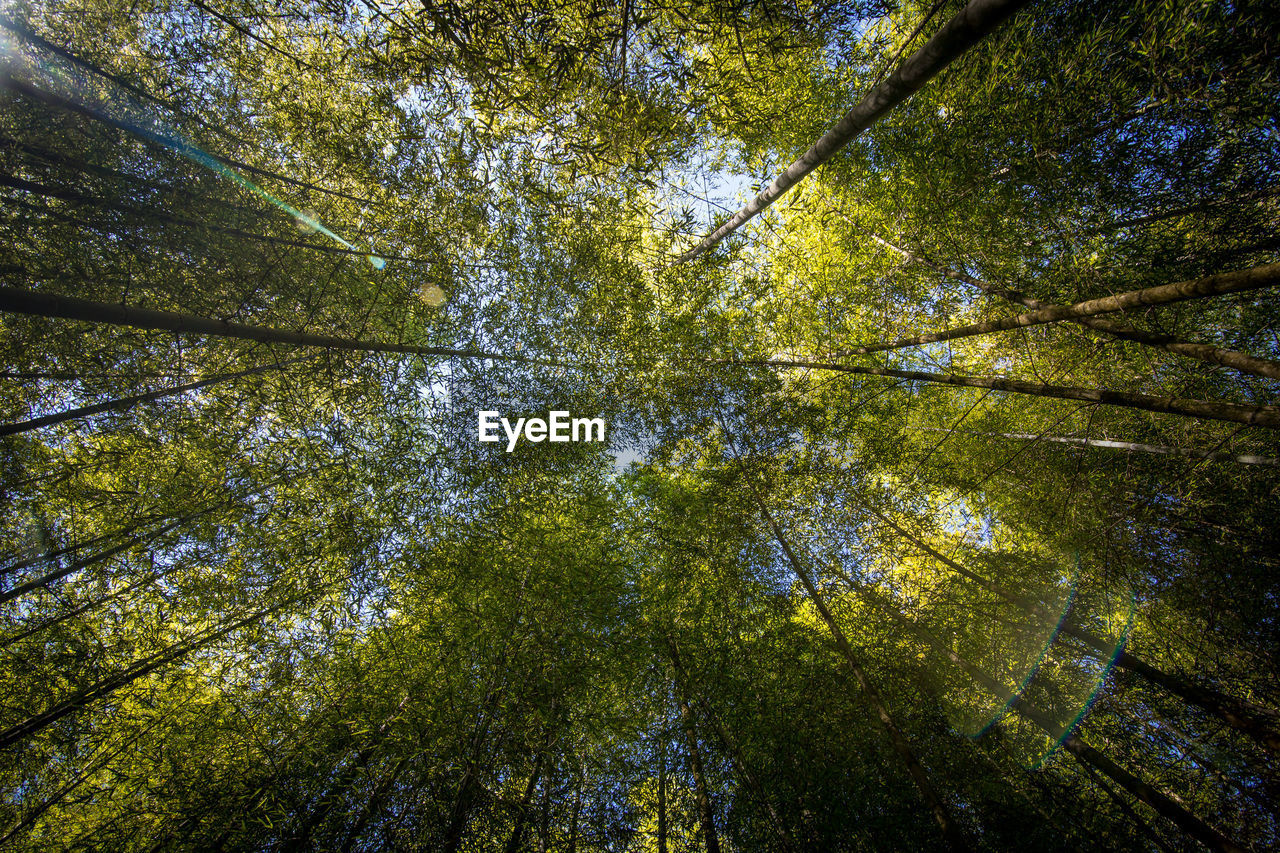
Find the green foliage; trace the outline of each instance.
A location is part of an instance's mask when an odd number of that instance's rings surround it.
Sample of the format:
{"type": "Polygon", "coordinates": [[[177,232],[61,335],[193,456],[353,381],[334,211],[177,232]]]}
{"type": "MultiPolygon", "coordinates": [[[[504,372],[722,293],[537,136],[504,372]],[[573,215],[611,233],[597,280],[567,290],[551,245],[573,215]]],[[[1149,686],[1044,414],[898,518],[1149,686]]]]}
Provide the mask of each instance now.
{"type": "MultiPolygon", "coordinates": [[[[6,10],[0,127],[0,286],[270,329],[501,356],[444,358],[305,347],[14,313],[0,293],[0,421],[10,423],[168,389],[156,399],[0,436],[0,848],[20,850],[704,850],[822,850],[942,849],[925,787],[909,773],[894,727],[968,843],[983,850],[1193,849],[1172,808],[1258,850],[1276,846],[1280,443],[1275,430],[1107,405],[804,367],[804,363],[906,369],[1274,407],[1277,383],[1078,324],[1059,323],[856,357],[853,348],[1018,313],[1001,290],[1058,305],[1277,261],[1277,4],[1177,2],[1030,4],[715,251],[689,265],[674,258],[777,174],[961,7],[961,3],[697,2],[240,3],[49,0],[6,10]],[[607,444],[479,444],[477,411],[527,418],[553,408],[608,421],[607,444]],[[1170,807],[1060,743],[1086,743],[1166,797],[1170,807]],[[184,393],[176,385],[268,367],[184,393]]],[[[1275,288],[1107,316],[1141,332],[1280,360],[1275,288]]]]}

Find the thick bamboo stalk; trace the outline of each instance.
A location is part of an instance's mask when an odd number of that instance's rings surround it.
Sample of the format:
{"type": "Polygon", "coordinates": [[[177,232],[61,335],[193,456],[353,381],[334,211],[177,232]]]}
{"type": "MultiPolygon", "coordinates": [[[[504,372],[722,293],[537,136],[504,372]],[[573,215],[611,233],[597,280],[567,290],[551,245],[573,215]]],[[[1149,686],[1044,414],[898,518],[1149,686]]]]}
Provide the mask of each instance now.
{"type": "Polygon", "coordinates": [[[0,286],[0,311],[115,325],[185,334],[195,334],[251,340],[266,343],[275,343],[369,352],[382,352],[477,359],[488,359],[526,363],[538,363],[535,359],[480,351],[363,341],[346,338],[239,324],[171,312],[153,310],[0,286]]]}
{"type": "Polygon", "coordinates": [[[1048,715],[1016,694],[1001,682],[956,652],[917,622],[903,615],[891,606],[881,602],[880,610],[892,612],[896,620],[929,646],[942,654],[1020,715],[1029,720],[1083,762],[1096,768],[1176,825],[1192,838],[1221,853],[1247,853],[1246,849],[1206,823],[1162,791],[1145,782],[1098,751],[1073,732],[1066,730],[1048,715]]]}
{"type": "Polygon", "coordinates": [[[793,163],[754,199],[692,249],[680,256],[681,263],[693,260],[711,249],[767,207],[851,142],[856,137],[924,86],[927,82],[988,35],[1025,4],[1028,0],[972,0],[952,18],[924,45],[909,57],[884,81],[870,91],[802,156],[793,163]]]}
{"type": "Polygon", "coordinates": [[[847,638],[827,606],[809,573],[792,550],[789,543],[758,493],[752,488],[753,495],[774,537],[830,632],[837,647],[858,684],[862,693],[872,705],[893,749],[899,756],[942,832],[946,844],[952,850],[969,850],[970,846],[910,745],[879,691],[858,661],[847,638]]]}
{"type": "MultiPolygon", "coordinates": [[[[961,434],[1015,440],[1041,441],[1087,447],[1094,447],[1211,461],[1224,461],[1245,464],[1280,467],[1280,458],[1255,455],[1207,451],[1197,449],[1114,440],[1098,439],[1086,437],[964,431],[961,434]]],[[[936,432],[952,432],[941,428],[917,427],[918,430],[936,432]]]]}
{"type": "Polygon", "coordinates": [[[700,824],[702,829],[706,853],[721,853],[711,803],[709,786],[706,780],[704,767],[693,724],[692,714],[687,702],[677,690],[677,701],[679,706],[681,720],[689,750],[689,757],[695,783],[695,796],[700,824]]]}
{"type": "Polygon", "coordinates": [[[209,386],[269,371],[281,369],[283,364],[270,364],[231,373],[217,375],[203,380],[112,400],[102,403],[83,406],[53,414],[8,424],[0,424],[0,437],[10,435],[83,418],[110,411],[124,411],[143,403],[180,395],[209,386]]]}
{"type": "Polygon", "coordinates": [[[31,737],[72,713],[191,653],[207,646],[233,631],[253,623],[299,600],[298,596],[257,611],[243,618],[235,620],[197,636],[180,641],[149,657],[137,662],[123,671],[107,677],[81,690],[43,712],[33,715],[0,733],[0,750],[31,737]]]}
{"type": "MultiPolygon", "coordinates": [[[[719,719],[704,695],[695,699],[716,732],[723,746],[729,753],[735,765],[756,798],[766,811],[778,839],[780,848],[788,853],[797,849],[766,792],[748,765],[737,741],[719,719]]],[[[668,635],[663,637],[676,675],[677,687],[683,697],[690,695],[687,688],[688,680],[675,641],[668,635]]],[[[660,810],[665,808],[664,794],[662,787],[664,780],[660,769],[660,810]]],[[[660,848],[665,848],[665,830],[663,830],[660,848]]],[[[665,814],[660,814],[660,826],[665,826],[665,814]]]]}
{"type": "Polygon", "coordinates": [[[111,548],[69,563],[39,577],[23,582],[0,594],[0,605],[40,588],[45,587],[84,568],[101,562],[136,545],[153,540],[166,533],[217,507],[211,507],[178,519],[154,531],[144,534],[138,534],[111,548]]]}
{"type": "MultiPolygon", "coordinates": [[[[1229,367],[1243,373],[1280,380],[1280,362],[1207,344],[1185,341],[1169,336],[1138,329],[1113,319],[1093,316],[1077,318],[1070,321],[1109,335],[1208,363],[1229,367]]],[[[1015,303],[1037,310],[1056,307],[1031,297],[1020,291],[991,284],[961,271],[940,266],[923,256],[890,243],[873,234],[873,239],[905,257],[923,264],[938,273],[1015,303]]]]}
{"type": "Polygon", "coordinates": [[[1135,409],[1275,428],[1280,428],[1280,406],[1252,405],[1157,396],[1145,394],[1033,383],[1015,379],[989,378],[865,366],[777,359],[765,360],[722,360],[716,363],[733,364],[750,364],[771,367],[790,367],[878,376],[962,387],[981,388],[1037,396],[1097,403],[1135,409]]]}
{"type": "MultiPolygon", "coordinates": [[[[1062,627],[1062,632],[1079,640],[1099,655],[1113,658],[1117,667],[1129,670],[1188,702],[1214,715],[1230,726],[1253,738],[1262,748],[1280,755],[1280,722],[1272,711],[1164,671],[1124,649],[1119,649],[1090,630],[1068,620],[1062,627]]],[[[961,575],[1018,608],[1050,624],[1056,623],[1059,618],[1040,604],[1015,595],[989,579],[980,575],[913,536],[878,510],[867,505],[867,510],[908,542],[961,575]]]]}
{"type": "MultiPolygon", "coordinates": [[[[1070,306],[1047,306],[1024,314],[891,341],[858,346],[841,351],[838,355],[864,355],[1008,330],[1063,321],[1072,321],[1140,307],[1162,305],[1212,296],[1260,289],[1280,284],[1280,263],[1276,263],[1133,291],[1081,302],[1070,306]]],[[[1215,348],[1204,345],[1177,342],[1202,357],[1209,355],[1215,348]]],[[[1280,365],[1275,365],[1273,378],[1280,378],[1280,365]]]]}
{"type": "Polygon", "coordinates": [[[391,715],[384,719],[366,745],[358,751],[354,759],[343,768],[335,773],[335,780],[316,802],[315,806],[289,837],[278,846],[281,853],[291,853],[312,848],[312,834],[354,784],[387,735],[408,701],[410,695],[406,694],[391,715]]]}
{"type": "MultiPolygon", "coordinates": [[[[248,164],[232,158],[211,154],[191,144],[155,130],[141,127],[113,117],[103,111],[43,90],[5,74],[0,80],[0,84],[48,105],[78,113],[136,136],[144,140],[184,154],[197,153],[202,159],[262,177],[272,179],[304,189],[336,196],[365,205],[375,204],[372,200],[351,195],[248,164]]],[[[69,58],[71,55],[41,39],[44,46],[69,58]]],[[[101,74],[99,69],[78,59],[73,60],[101,74]]],[[[204,125],[203,120],[195,119],[204,125]]]]}

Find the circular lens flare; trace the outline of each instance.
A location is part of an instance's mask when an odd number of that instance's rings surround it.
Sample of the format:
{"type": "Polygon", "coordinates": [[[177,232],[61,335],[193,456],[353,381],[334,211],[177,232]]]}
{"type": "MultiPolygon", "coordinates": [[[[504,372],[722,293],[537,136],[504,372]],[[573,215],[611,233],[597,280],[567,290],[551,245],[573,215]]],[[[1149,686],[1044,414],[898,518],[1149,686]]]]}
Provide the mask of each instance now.
{"type": "Polygon", "coordinates": [[[1127,611],[1123,627],[1111,653],[1101,661],[1092,684],[1077,713],[1064,727],[1062,733],[1039,760],[1032,765],[1032,769],[1039,769],[1056,753],[1088,712],[1097,698],[1110,674],[1114,669],[1132,631],[1136,608],[1136,594],[1131,591],[1127,597],[1127,611]]]}
{"type": "Polygon", "coordinates": [[[1001,597],[987,600],[988,618],[975,621],[953,633],[953,637],[958,644],[954,649],[1005,686],[1008,698],[1004,699],[979,684],[970,682],[950,695],[950,716],[955,730],[977,740],[1007,716],[1011,709],[1024,695],[1051,658],[1051,650],[1058,639],[1075,602],[1079,577],[1078,558],[1070,575],[1062,575],[1057,582],[1041,586],[1028,598],[1039,602],[1040,611],[1037,615],[1001,597]]]}
{"type": "Polygon", "coordinates": [[[977,740],[1002,721],[1001,737],[1021,765],[1031,770],[1040,769],[1051,760],[1085,718],[1112,674],[1133,630],[1136,617],[1136,593],[1126,585],[1119,587],[1081,571],[1078,554],[1073,574],[1057,584],[1037,589],[1032,599],[1041,601],[1038,617],[1022,608],[994,608],[995,601],[989,601],[987,617],[950,632],[956,651],[1001,685],[999,690],[951,669],[950,687],[943,693],[954,730],[977,740]],[[1032,714],[1014,714],[1021,706],[1032,714]]]}
{"type": "Polygon", "coordinates": [[[295,217],[295,222],[299,231],[304,234],[309,234],[318,233],[318,215],[312,210],[308,209],[300,212],[300,215],[295,217]]]}
{"type": "Polygon", "coordinates": [[[435,285],[429,285],[422,288],[419,293],[420,297],[424,303],[431,307],[438,307],[444,304],[447,299],[445,292],[439,287],[435,285]]]}
{"type": "Polygon", "coordinates": [[[979,738],[1006,715],[1011,707],[1023,696],[1031,682],[1039,672],[1047,657],[1050,649],[1059,636],[1064,625],[1075,597],[1075,578],[1073,581],[1057,622],[1043,644],[1039,653],[1031,664],[1018,686],[984,726],[975,733],[968,735],[974,739],[979,738]]]}

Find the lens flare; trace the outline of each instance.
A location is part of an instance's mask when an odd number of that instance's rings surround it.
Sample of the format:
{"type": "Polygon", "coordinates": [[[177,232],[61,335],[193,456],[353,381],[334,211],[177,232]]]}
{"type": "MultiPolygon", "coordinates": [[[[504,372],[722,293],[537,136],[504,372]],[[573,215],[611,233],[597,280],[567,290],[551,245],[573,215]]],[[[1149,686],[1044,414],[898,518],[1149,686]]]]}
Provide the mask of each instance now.
{"type": "Polygon", "coordinates": [[[1071,586],[1057,622],[1053,627],[1035,659],[1028,668],[1026,674],[1010,696],[983,727],[975,733],[969,734],[972,739],[978,739],[1006,715],[1015,702],[1021,699],[1047,659],[1050,649],[1061,633],[1075,598],[1076,588],[1074,576],[1071,586]]]}
{"type": "Polygon", "coordinates": [[[1002,721],[1001,736],[1010,752],[1027,769],[1039,769],[1052,759],[1087,715],[1104,688],[1134,628],[1137,598],[1131,588],[1120,588],[1082,573],[1077,553],[1074,572],[1060,595],[1042,589],[1037,593],[1039,617],[1026,610],[1006,608],[992,612],[989,619],[970,625],[967,638],[953,631],[951,640],[960,644],[955,649],[1005,687],[999,691],[952,670],[951,686],[943,693],[954,730],[976,740],[1002,721]],[[1026,715],[1011,713],[1021,708],[1033,713],[1026,715]]]}
{"type": "Polygon", "coordinates": [[[447,299],[445,292],[439,287],[435,285],[429,285],[422,288],[419,293],[420,297],[424,303],[431,307],[438,307],[444,304],[447,299]]]}
{"type": "Polygon", "coordinates": [[[969,626],[961,651],[976,665],[988,672],[1009,689],[1005,700],[977,684],[952,696],[950,718],[957,731],[973,739],[980,738],[1005,718],[1016,703],[1023,698],[1046,664],[1076,600],[1080,568],[1077,554],[1071,574],[1055,585],[1037,590],[1033,597],[1041,603],[1041,615],[1032,614],[1007,601],[995,600],[991,602],[996,617],[969,626]]]}
{"type": "Polygon", "coordinates": [[[1128,604],[1123,628],[1109,656],[1102,660],[1096,676],[1077,712],[1071,720],[1065,725],[1061,734],[1052,744],[1048,750],[1032,767],[1039,770],[1062,746],[1088,712],[1100,693],[1125,647],[1132,631],[1136,608],[1136,593],[1130,592],[1128,596],[1128,604]]]}
{"type": "Polygon", "coordinates": [[[304,212],[302,217],[295,220],[299,231],[305,234],[309,234],[316,233],[317,230],[311,222],[316,219],[317,215],[314,211],[308,210],[304,212]]]}
{"type": "MultiPolygon", "coordinates": [[[[184,138],[179,131],[157,118],[117,84],[104,80],[99,82],[113,91],[114,111],[102,100],[91,95],[92,87],[81,72],[59,57],[36,58],[37,46],[28,44],[25,52],[5,36],[0,38],[0,85],[11,83],[30,90],[39,96],[68,104],[90,116],[105,121],[142,139],[168,148],[188,160],[213,172],[256,195],[290,216],[304,233],[321,233],[349,251],[362,254],[356,247],[322,223],[313,211],[300,211],[184,138]]],[[[375,255],[367,255],[375,269],[382,270],[386,264],[384,259],[375,255]]]]}

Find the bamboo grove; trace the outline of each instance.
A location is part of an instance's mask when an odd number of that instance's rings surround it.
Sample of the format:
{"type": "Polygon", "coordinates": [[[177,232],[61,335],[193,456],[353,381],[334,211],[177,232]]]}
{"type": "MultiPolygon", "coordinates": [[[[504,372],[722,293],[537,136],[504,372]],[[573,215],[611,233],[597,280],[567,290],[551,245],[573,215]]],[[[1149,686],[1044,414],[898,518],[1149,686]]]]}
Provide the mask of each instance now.
{"type": "Polygon", "coordinates": [[[1280,771],[1280,5],[1216,0],[706,0],[351,0],[42,1],[6,3],[0,16],[0,680],[0,848],[18,850],[851,851],[855,850],[1275,850],[1280,771]],[[556,409],[606,420],[607,443],[478,443],[478,412],[533,417],[556,409]]]}

